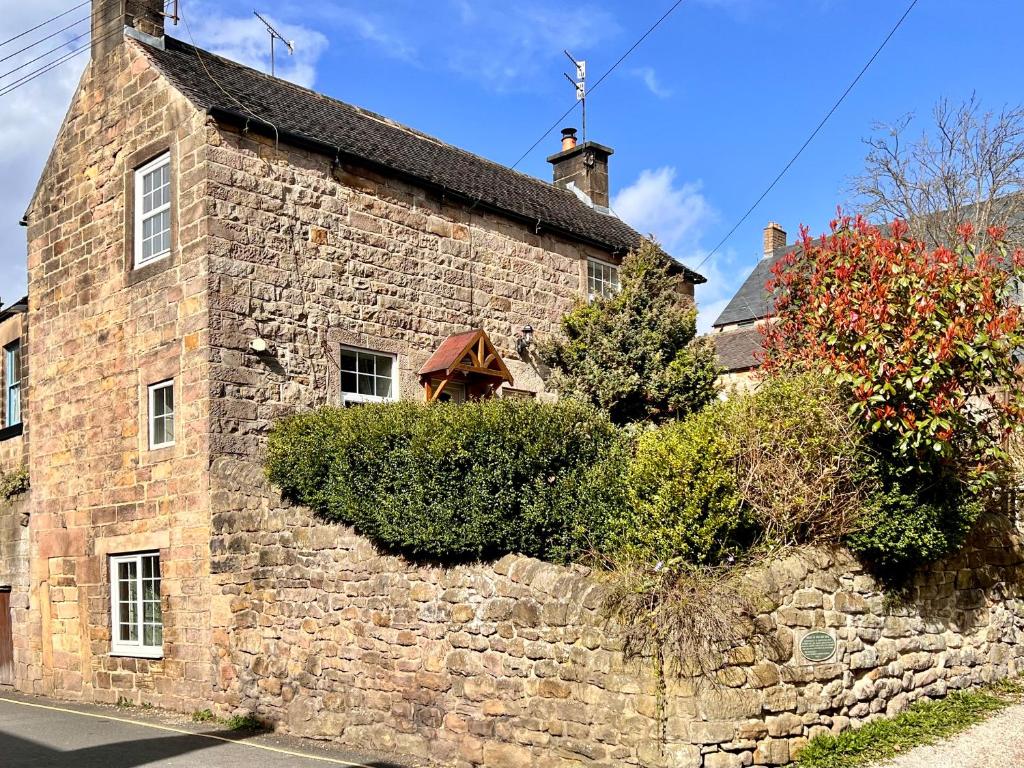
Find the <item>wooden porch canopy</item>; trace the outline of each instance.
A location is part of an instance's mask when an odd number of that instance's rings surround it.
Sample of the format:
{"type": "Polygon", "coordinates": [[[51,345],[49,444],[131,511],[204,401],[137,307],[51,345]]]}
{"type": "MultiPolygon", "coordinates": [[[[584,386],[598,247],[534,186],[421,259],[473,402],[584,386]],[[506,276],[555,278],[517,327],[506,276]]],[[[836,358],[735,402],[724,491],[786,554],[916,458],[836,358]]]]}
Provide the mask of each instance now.
{"type": "Polygon", "coordinates": [[[483,329],[474,329],[450,336],[444,341],[419,372],[420,382],[425,387],[427,401],[432,402],[437,400],[449,383],[456,382],[464,384],[467,398],[474,399],[490,397],[502,383],[513,384],[513,378],[483,329]]]}

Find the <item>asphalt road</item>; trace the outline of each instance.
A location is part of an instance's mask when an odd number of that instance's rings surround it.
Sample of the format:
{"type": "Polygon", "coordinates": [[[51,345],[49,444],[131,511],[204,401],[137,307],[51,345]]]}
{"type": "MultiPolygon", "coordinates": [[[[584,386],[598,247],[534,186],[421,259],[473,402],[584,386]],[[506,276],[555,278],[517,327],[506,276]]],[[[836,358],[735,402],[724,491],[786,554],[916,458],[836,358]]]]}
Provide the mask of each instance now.
{"type": "Polygon", "coordinates": [[[339,766],[346,768],[404,768],[383,758],[373,758],[270,734],[243,734],[191,723],[172,715],[128,712],[108,708],[69,704],[0,691],[0,766],[7,768],[45,768],[69,766],[75,768],[134,768],[138,766],[158,766],[169,768],[282,768],[327,768],[339,766]]]}

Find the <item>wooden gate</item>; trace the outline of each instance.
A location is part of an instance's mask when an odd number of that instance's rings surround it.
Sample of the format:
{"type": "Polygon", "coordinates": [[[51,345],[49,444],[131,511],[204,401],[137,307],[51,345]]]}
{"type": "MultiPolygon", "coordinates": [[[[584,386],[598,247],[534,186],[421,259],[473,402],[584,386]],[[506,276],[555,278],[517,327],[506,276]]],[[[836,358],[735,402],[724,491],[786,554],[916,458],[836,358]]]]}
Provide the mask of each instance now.
{"type": "Polygon", "coordinates": [[[14,680],[13,653],[13,638],[10,605],[10,587],[0,587],[0,685],[13,685],[14,680]]]}

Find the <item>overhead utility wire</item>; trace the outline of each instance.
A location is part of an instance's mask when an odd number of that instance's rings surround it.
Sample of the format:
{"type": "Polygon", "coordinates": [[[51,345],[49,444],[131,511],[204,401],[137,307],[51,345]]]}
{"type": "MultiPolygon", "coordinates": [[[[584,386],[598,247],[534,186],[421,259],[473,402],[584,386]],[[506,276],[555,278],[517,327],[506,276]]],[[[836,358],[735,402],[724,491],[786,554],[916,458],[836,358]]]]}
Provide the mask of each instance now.
{"type": "Polygon", "coordinates": [[[873,54],[832,107],[796,152],[768,186],[716,246],[697,265],[694,269],[698,269],[714,256],[753,212],[789,170],[843,102],[882,51],[916,5],[919,0],[912,0],[902,15],[873,54]]]}
{"type": "Polygon", "coordinates": [[[28,51],[38,45],[88,20],[90,17],[84,17],[54,32],[49,35],[38,40],[25,47],[11,53],[0,59],[0,63],[8,60],[20,54],[28,51]]]}
{"type": "Polygon", "coordinates": [[[0,89],[0,97],[4,96],[27,84],[33,80],[45,74],[79,55],[91,47],[91,42],[86,44],[53,61],[34,70],[0,89]]]}
{"type": "MultiPolygon", "coordinates": [[[[616,68],[662,23],[686,0],[676,0],[660,18],[638,39],[633,44],[589,89],[590,94],[597,89],[604,80],[609,77],[616,68]]],[[[515,169],[552,131],[556,129],[571,112],[576,109],[577,101],[557,119],[516,161],[510,168],[515,169]]]]}
{"type": "Polygon", "coordinates": [[[44,58],[69,46],[73,43],[90,34],[88,30],[47,51],[23,63],[0,75],[1,80],[18,71],[44,58]]]}
{"type": "MultiPolygon", "coordinates": [[[[123,34],[123,29],[115,28],[93,41],[71,51],[67,54],[23,76],[19,79],[0,88],[0,98],[12,92],[76,57],[90,48],[93,42],[101,42],[117,35],[123,34]]],[[[169,0],[164,5],[165,10],[173,0],[169,0]]]]}
{"type": "Polygon", "coordinates": [[[92,0],[86,0],[77,5],[31,28],[0,42],[0,47],[5,45],[43,27],[64,16],[65,16],[78,9],[89,4],[92,0]]]}

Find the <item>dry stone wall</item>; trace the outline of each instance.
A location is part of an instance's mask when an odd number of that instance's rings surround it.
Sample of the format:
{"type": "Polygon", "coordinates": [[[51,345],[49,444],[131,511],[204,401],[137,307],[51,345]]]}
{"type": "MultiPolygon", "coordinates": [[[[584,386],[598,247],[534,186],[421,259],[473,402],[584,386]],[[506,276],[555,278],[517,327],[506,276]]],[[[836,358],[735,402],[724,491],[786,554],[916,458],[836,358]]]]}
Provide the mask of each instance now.
{"type": "Polygon", "coordinates": [[[733,768],[785,764],[814,734],[841,730],[905,708],[910,702],[1024,671],[1024,612],[1021,545],[1008,525],[989,525],[964,554],[921,575],[901,602],[888,598],[875,580],[843,552],[810,551],[770,564],[752,578],[777,606],[756,620],[775,640],[767,654],[739,647],[714,685],[667,679],[663,688],[650,660],[630,663],[623,658],[619,634],[602,617],[607,584],[582,568],[566,568],[512,555],[495,563],[446,568],[417,565],[381,553],[349,528],[315,521],[307,510],[281,502],[253,464],[222,457],[213,466],[214,539],[212,543],[214,651],[218,669],[215,700],[223,712],[251,712],[292,733],[364,747],[387,748],[446,766],[502,768],[636,765],[669,768],[733,768]],[[804,634],[820,629],[836,641],[836,656],[822,663],[807,663],[799,651],[804,634]]]}

